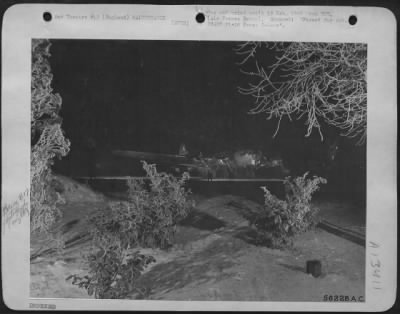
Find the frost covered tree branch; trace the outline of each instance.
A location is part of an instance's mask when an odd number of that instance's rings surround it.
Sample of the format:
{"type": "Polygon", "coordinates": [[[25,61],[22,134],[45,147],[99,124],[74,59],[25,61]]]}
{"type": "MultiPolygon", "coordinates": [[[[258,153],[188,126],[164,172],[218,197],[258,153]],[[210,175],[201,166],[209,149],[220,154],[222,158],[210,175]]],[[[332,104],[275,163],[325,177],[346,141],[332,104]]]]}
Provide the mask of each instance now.
{"type": "Polygon", "coordinates": [[[50,56],[50,41],[43,39],[34,39],[32,42],[32,66],[31,89],[31,208],[30,212],[31,228],[31,232],[37,232],[47,231],[60,214],[57,204],[63,201],[60,195],[51,188],[51,183],[52,177],[51,166],[55,157],[60,158],[68,154],[70,146],[69,140],[65,138],[61,126],[61,119],[58,114],[61,107],[61,98],[59,94],[52,93],[51,81],[53,77],[48,59],[50,56]]]}
{"type": "Polygon", "coordinates": [[[290,119],[305,119],[307,128],[306,136],[310,135],[315,128],[323,139],[322,121],[327,124],[338,128],[342,136],[356,138],[360,144],[364,142],[366,137],[367,103],[366,77],[367,65],[367,48],[365,44],[349,43],[306,43],[302,42],[286,43],[272,43],[246,42],[236,47],[235,52],[240,58],[239,65],[242,72],[250,78],[247,87],[239,87],[239,93],[251,96],[254,100],[254,107],[250,110],[251,114],[263,113],[267,115],[267,119],[278,118],[278,126],[274,136],[278,133],[280,122],[284,116],[290,119]],[[275,52],[275,60],[265,67],[260,64],[263,59],[263,55],[267,50],[275,52]],[[253,63],[254,71],[247,71],[243,68],[251,62],[253,63]]]}

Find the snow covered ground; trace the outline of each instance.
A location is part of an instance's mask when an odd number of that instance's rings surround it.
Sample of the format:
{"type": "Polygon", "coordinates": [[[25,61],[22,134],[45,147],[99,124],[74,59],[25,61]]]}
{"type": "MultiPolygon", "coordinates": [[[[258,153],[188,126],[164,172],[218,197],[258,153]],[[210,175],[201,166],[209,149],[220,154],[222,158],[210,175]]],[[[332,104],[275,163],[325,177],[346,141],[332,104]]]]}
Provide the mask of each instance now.
{"type": "MultiPolygon", "coordinates": [[[[179,226],[174,246],[166,251],[146,249],[141,252],[153,255],[157,262],[147,269],[140,279],[140,285],[151,289],[149,299],[182,300],[287,301],[323,301],[324,295],[346,295],[357,298],[365,296],[365,248],[359,245],[318,228],[296,238],[293,248],[285,250],[276,250],[254,244],[254,234],[249,226],[248,215],[257,210],[260,205],[241,196],[226,195],[207,196],[193,195],[197,204],[194,212],[179,226]],[[305,273],[306,260],[319,259],[322,263],[322,277],[315,278],[305,273]]],[[[85,274],[88,268],[83,262],[82,254],[87,252],[90,240],[85,235],[87,227],[84,222],[84,217],[105,204],[106,197],[93,191],[88,187],[62,177],[64,188],[63,193],[68,202],[61,207],[64,214],[63,219],[56,228],[66,241],[66,249],[62,252],[55,251],[55,244],[44,237],[33,236],[31,240],[31,297],[66,298],[90,298],[84,289],[80,289],[64,279],[71,274],[85,274]]],[[[322,218],[345,227],[365,233],[365,220],[352,205],[341,202],[319,200],[316,204],[321,210],[322,218]]]]}

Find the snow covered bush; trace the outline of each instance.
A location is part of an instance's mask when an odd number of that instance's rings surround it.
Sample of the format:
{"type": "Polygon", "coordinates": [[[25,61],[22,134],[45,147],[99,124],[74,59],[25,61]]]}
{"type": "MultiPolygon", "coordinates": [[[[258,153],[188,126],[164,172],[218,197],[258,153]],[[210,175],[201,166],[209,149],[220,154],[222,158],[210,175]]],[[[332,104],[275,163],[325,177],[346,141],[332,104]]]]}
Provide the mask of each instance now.
{"type": "Polygon", "coordinates": [[[31,232],[39,232],[48,231],[51,226],[61,215],[57,205],[64,201],[59,194],[51,188],[52,176],[51,168],[54,158],[60,158],[65,156],[69,153],[70,142],[64,136],[61,126],[61,120],[59,113],[62,101],[59,94],[54,94],[51,85],[53,77],[48,59],[50,56],[50,41],[43,39],[34,39],[32,42],[32,61],[31,94],[31,199],[30,210],[31,232]]]}
{"type": "Polygon", "coordinates": [[[71,283],[87,290],[89,295],[93,295],[97,298],[121,299],[133,294],[135,298],[144,298],[149,292],[137,285],[138,278],[149,264],[156,261],[153,257],[140,254],[140,247],[153,247],[165,248],[172,244],[173,237],[176,231],[177,224],[181,219],[185,218],[194,204],[188,197],[190,192],[184,190],[184,184],[190,176],[185,172],[180,179],[163,172],[157,172],[155,165],[148,164],[143,161],[143,167],[150,182],[149,187],[144,180],[135,178],[128,181],[128,201],[112,202],[107,207],[100,209],[92,216],[88,218],[88,224],[92,238],[92,251],[86,258],[89,268],[89,274],[85,276],[71,275],[66,280],[73,279],[71,283]]]}
{"type": "Polygon", "coordinates": [[[108,243],[117,241],[125,248],[138,246],[147,247],[154,247],[165,248],[172,244],[177,225],[179,221],[185,218],[194,204],[189,198],[190,192],[185,190],[184,185],[189,177],[188,173],[184,173],[179,179],[169,174],[162,172],[157,172],[155,165],[148,164],[143,161],[143,167],[150,182],[149,188],[144,180],[135,178],[128,180],[128,201],[114,203],[110,204],[108,208],[100,211],[94,217],[90,218],[90,222],[93,227],[93,235],[98,243],[104,242],[108,243]]]}
{"type": "Polygon", "coordinates": [[[171,175],[164,172],[157,172],[156,166],[143,161],[143,167],[150,181],[149,191],[146,189],[145,184],[142,180],[131,179],[128,183],[129,189],[129,206],[136,214],[139,219],[137,222],[138,241],[143,246],[165,248],[172,244],[174,234],[175,234],[178,222],[185,218],[194,205],[193,201],[189,199],[190,191],[186,191],[184,186],[190,175],[185,171],[179,179],[171,175]]]}
{"type": "Polygon", "coordinates": [[[91,297],[93,294],[96,299],[123,299],[133,294],[138,298],[145,298],[149,292],[146,288],[141,288],[137,285],[137,281],[146,267],[151,263],[156,262],[152,256],[146,256],[137,252],[130,253],[119,246],[110,246],[107,251],[100,250],[95,253],[91,253],[88,257],[89,269],[89,274],[82,277],[77,275],[71,275],[65,279],[72,280],[72,284],[85,289],[91,297]]]}
{"type": "Polygon", "coordinates": [[[308,173],[303,174],[305,175],[292,179],[289,177],[284,180],[286,195],[286,200],[280,200],[269,191],[266,187],[262,187],[264,194],[265,201],[264,210],[258,214],[252,224],[257,229],[258,242],[266,244],[271,247],[278,248],[288,246],[292,244],[293,237],[313,227],[317,222],[316,216],[318,209],[310,205],[312,196],[319,188],[320,184],[324,184],[328,181],[323,178],[315,176],[311,178],[307,178],[308,173]]]}

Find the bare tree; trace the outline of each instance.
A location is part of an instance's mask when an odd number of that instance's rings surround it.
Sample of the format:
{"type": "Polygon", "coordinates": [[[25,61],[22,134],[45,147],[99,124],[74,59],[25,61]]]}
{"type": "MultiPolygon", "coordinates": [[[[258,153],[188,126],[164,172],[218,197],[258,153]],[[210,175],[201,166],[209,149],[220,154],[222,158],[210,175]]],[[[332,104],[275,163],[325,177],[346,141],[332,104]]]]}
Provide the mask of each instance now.
{"type": "Polygon", "coordinates": [[[291,120],[305,118],[307,127],[306,136],[310,135],[314,129],[318,130],[322,141],[323,139],[322,121],[339,129],[342,136],[356,138],[359,145],[365,141],[366,133],[367,109],[366,73],[367,67],[367,48],[365,44],[357,43],[309,43],[301,42],[285,43],[247,42],[236,46],[235,51],[241,58],[239,64],[241,72],[251,77],[247,87],[239,87],[239,93],[254,97],[254,107],[250,110],[251,114],[266,113],[267,119],[278,118],[278,124],[274,136],[278,133],[281,120],[285,117],[291,120]],[[274,53],[273,63],[262,67],[263,54],[270,54],[274,53]],[[250,62],[254,62],[255,72],[247,71],[243,68],[250,62]]]}

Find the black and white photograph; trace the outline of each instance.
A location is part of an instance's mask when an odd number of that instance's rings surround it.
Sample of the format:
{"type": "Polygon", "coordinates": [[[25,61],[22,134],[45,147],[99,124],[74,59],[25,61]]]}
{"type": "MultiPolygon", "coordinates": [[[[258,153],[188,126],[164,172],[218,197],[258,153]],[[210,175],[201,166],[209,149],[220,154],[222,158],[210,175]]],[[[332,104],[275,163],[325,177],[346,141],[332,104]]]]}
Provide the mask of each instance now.
{"type": "Polygon", "coordinates": [[[158,309],[183,310],[374,310],[388,309],[395,294],[396,235],[396,96],[394,24],[387,11],[379,8],[199,6],[20,5],[5,13],[2,42],[2,195],[2,271],[4,298],[11,309],[94,310],[158,309]],[[23,20],[30,29],[12,28],[23,20]],[[376,26],[365,23],[376,15],[376,26]]]}
{"type": "Polygon", "coordinates": [[[30,287],[31,297],[176,300],[285,301],[321,301],[339,293],[363,303],[365,286],[365,254],[367,89],[366,85],[367,45],[359,43],[254,42],[98,40],[32,39],[32,105],[31,270],[30,287]]]}

